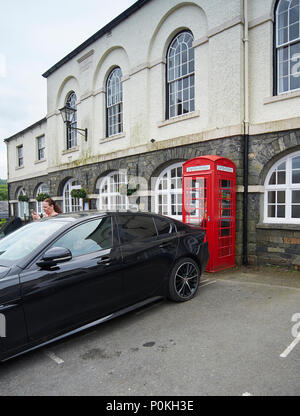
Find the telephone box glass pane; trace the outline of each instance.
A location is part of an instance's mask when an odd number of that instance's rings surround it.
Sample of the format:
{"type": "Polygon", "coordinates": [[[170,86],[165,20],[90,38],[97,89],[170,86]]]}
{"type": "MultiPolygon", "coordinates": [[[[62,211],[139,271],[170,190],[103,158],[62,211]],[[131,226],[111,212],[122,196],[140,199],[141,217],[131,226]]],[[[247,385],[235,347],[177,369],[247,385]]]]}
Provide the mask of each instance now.
{"type": "Polygon", "coordinates": [[[232,208],[233,201],[232,200],[232,181],[223,179],[219,181],[220,188],[219,189],[219,215],[220,219],[219,224],[219,257],[223,257],[231,255],[233,253],[232,240],[233,219],[232,208]]]}
{"type": "Polygon", "coordinates": [[[207,182],[205,178],[187,178],[186,184],[185,207],[187,214],[187,223],[200,225],[205,226],[203,221],[207,215],[207,191],[206,193],[207,182]]]}

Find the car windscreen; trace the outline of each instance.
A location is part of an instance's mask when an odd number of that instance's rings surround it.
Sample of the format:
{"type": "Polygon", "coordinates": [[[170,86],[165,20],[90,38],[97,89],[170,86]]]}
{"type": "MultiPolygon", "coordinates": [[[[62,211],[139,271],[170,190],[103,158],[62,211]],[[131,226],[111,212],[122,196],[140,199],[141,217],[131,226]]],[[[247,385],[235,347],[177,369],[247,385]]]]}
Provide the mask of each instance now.
{"type": "Polygon", "coordinates": [[[12,264],[24,258],[34,251],[39,245],[43,243],[57,231],[68,223],[64,221],[52,221],[47,220],[45,221],[39,221],[30,223],[22,227],[0,240],[0,264],[5,266],[12,264]]]}

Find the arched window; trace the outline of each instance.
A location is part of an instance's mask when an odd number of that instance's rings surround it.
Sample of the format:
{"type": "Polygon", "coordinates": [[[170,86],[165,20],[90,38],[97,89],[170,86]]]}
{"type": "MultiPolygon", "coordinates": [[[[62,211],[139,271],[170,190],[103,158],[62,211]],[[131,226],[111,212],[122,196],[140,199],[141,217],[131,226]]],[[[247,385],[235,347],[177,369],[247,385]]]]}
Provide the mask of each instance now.
{"type": "Polygon", "coordinates": [[[167,112],[166,117],[167,119],[191,112],[195,110],[194,81],[194,50],[192,45],[193,41],[193,36],[190,32],[186,31],[177,35],[170,45],[167,55],[167,112]]]}
{"type": "Polygon", "coordinates": [[[71,92],[68,96],[66,103],[66,106],[76,110],[71,117],[71,114],[70,116],[69,123],[67,123],[67,149],[70,149],[77,146],[77,130],[74,128],[77,128],[77,98],[75,93],[71,92]]]}
{"type": "Polygon", "coordinates": [[[300,223],[300,152],[296,152],[280,160],[272,167],[267,176],[265,183],[265,199],[264,222],[289,223],[300,223]]]}
{"type": "MultiPolygon", "coordinates": [[[[41,193],[50,195],[49,194],[49,188],[47,184],[43,183],[38,186],[35,197],[36,197],[41,193]]],[[[36,212],[40,214],[43,213],[42,202],[36,201],[36,212]]]]}
{"type": "Polygon", "coordinates": [[[127,194],[127,183],[128,185],[127,175],[126,171],[114,171],[102,179],[100,183],[99,190],[99,210],[109,210],[128,209],[129,205],[127,194]]]}
{"type": "Polygon", "coordinates": [[[182,220],[182,163],[177,163],[170,166],[161,173],[157,180],[155,187],[155,212],[164,215],[175,218],[175,219],[182,220]]]}
{"type": "Polygon", "coordinates": [[[122,72],[120,68],[115,68],[110,74],[107,81],[106,95],[107,133],[107,137],[123,132],[123,101],[122,84],[121,80],[122,76],[122,72]]]}
{"type": "Polygon", "coordinates": [[[20,195],[21,196],[25,196],[27,195],[25,190],[26,189],[22,188],[18,191],[17,195],[18,203],[18,215],[20,218],[24,218],[27,216],[29,216],[29,205],[28,200],[19,200],[20,195]]]}
{"type": "Polygon", "coordinates": [[[279,0],[276,10],[276,46],[277,68],[277,93],[282,93],[300,88],[300,20],[299,16],[300,12],[300,0],[279,0]]]}
{"type": "Polygon", "coordinates": [[[63,212],[69,213],[70,212],[74,212],[83,210],[83,208],[82,199],[77,198],[73,198],[71,195],[71,191],[74,189],[80,189],[81,187],[79,183],[76,179],[71,179],[65,184],[63,192],[63,212]]]}

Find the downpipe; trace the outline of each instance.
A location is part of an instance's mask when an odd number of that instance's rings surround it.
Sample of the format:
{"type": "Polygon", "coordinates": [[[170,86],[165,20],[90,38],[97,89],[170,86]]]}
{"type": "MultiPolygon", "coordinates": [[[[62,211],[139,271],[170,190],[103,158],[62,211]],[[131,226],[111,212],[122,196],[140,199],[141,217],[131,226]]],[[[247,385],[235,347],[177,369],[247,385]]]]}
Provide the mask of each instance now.
{"type": "Polygon", "coordinates": [[[248,158],[249,150],[249,71],[249,55],[248,46],[249,42],[248,29],[248,0],[244,0],[243,4],[244,12],[244,36],[243,40],[244,44],[244,127],[243,144],[244,142],[243,151],[243,185],[244,189],[243,198],[243,250],[242,259],[243,265],[248,265],[248,178],[249,162],[248,158]]]}

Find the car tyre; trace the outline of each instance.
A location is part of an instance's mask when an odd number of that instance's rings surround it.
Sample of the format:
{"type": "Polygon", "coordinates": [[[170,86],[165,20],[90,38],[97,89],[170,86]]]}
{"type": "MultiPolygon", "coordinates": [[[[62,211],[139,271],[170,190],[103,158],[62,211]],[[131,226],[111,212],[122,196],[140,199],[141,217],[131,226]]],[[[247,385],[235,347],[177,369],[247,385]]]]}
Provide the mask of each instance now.
{"type": "Polygon", "coordinates": [[[178,302],[182,302],[187,301],[193,298],[197,291],[199,284],[201,272],[199,267],[193,259],[189,258],[183,258],[176,262],[170,274],[169,281],[168,294],[168,298],[173,301],[178,302]]]}

